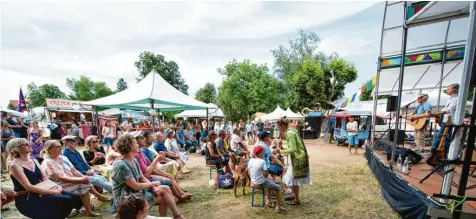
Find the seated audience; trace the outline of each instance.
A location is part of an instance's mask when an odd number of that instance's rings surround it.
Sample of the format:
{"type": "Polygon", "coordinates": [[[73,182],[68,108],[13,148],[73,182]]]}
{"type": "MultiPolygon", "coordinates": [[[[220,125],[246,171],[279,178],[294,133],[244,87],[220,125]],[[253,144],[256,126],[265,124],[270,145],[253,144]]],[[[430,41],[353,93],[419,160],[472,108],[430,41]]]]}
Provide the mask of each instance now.
{"type": "Polygon", "coordinates": [[[121,219],[168,219],[164,217],[160,217],[150,216],[149,213],[149,209],[150,207],[146,200],[146,199],[143,194],[139,193],[134,193],[124,198],[124,200],[119,203],[117,208],[118,208],[117,212],[119,216],[118,218],[121,219]]]}
{"type": "Polygon", "coordinates": [[[42,168],[50,180],[54,181],[66,191],[79,195],[80,195],[82,204],[84,205],[87,215],[94,217],[102,215],[94,212],[90,200],[89,192],[90,192],[97,196],[99,200],[106,201],[108,200],[108,198],[98,193],[90,183],[90,178],[81,174],[78,170],[76,170],[70,161],[65,157],[61,155],[62,147],[60,143],[56,140],[50,140],[45,143],[42,153],[44,160],[42,164],[41,163],[42,168]]]}
{"type": "Polygon", "coordinates": [[[227,172],[231,172],[231,170],[227,162],[231,160],[232,164],[232,169],[234,169],[236,165],[235,158],[236,160],[236,157],[234,153],[232,151],[231,153],[228,151],[226,146],[227,142],[226,138],[227,138],[226,130],[224,129],[220,129],[218,133],[218,138],[216,138],[215,143],[216,146],[219,153],[226,158],[227,158],[226,167],[225,165],[226,171],[227,172]]]}
{"type": "MultiPolygon", "coordinates": [[[[239,136],[240,132],[240,130],[239,129],[235,129],[231,138],[230,143],[230,148],[233,153],[237,156],[242,157],[242,156],[247,157],[249,157],[249,153],[250,154],[245,144],[242,143],[243,139],[239,136]]],[[[240,159],[238,158],[237,158],[238,160],[240,159]]]]}
{"type": "Polygon", "coordinates": [[[113,165],[112,178],[111,176],[114,193],[113,212],[118,210],[118,206],[124,199],[128,195],[139,192],[143,194],[146,200],[149,205],[159,204],[159,210],[160,216],[167,216],[167,209],[171,210],[175,219],[184,219],[176,205],[174,198],[169,187],[160,184],[160,182],[150,182],[142,173],[140,169],[139,164],[133,156],[140,151],[139,146],[135,138],[131,134],[126,134],[117,139],[117,151],[122,155],[120,159],[116,160],[113,165]]]}
{"type": "Polygon", "coordinates": [[[121,155],[117,152],[116,141],[112,147],[112,150],[107,153],[106,158],[106,164],[109,165],[113,165],[114,161],[120,158],[121,155]]]}
{"type": "Polygon", "coordinates": [[[184,132],[185,142],[187,145],[192,146],[193,146],[193,151],[195,151],[197,150],[198,142],[195,138],[195,134],[196,134],[194,130],[192,130],[190,124],[188,124],[187,123],[186,128],[183,132],[184,132]]]}
{"type": "Polygon", "coordinates": [[[269,173],[273,175],[278,176],[282,175],[282,174],[284,170],[284,165],[277,158],[273,153],[269,146],[270,142],[271,144],[270,136],[271,133],[267,131],[261,131],[258,135],[259,140],[258,145],[263,147],[265,149],[264,162],[265,160],[267,166],[268,172],[269,173]]]}
{"type": "Polygon", "coordinates": [[[228,166],[229,158],[230,157],[224,157],[219,151],[216,144],[217,135],[214,131],[210,131],[208,137],[207,142],[206,152],[205,157],[207,166],[208,165],[216,165],[217,170],[218,169],[222,169],[224,166],[228,166]]]}
{"type": "Polygon", "coordinates": [[[173,159],[169,159],[170,154],[168,153],[167,149],[163,143],[165,139],[164,134],[160,133],[162,132],[158,132],[154,134],[156,135],[154,140],[154,136],[149,136],[147,144],[149,144],[152,140],[153,147],[148,147],[154,149],[154,151],[158,151],[157,155],[156,156],[163,154],[163,159],[162,157],[160,161],[159,159],[158,167],[168,173],[172,175],[178,183],[178,177],[177,172],[179,168],[179,164],[173,159]]]}
{"type": "MultiPolygon", "coordinates": [[[[140,151],[134,155],[138,163],[142,173],[148,180],[153,181],[159,181],[162,185],[166,185],[170,187],[172,192],[179,200],[190,199],[192,195],[186,193],[180,188],[175,180],[172,175],[165,172],[158,168],[157,169],[157,165],[160,160],[164,158],[164,155],[162,154],[158,156],[151,162],[148,160],[142,150],[138,150],[140,151]]],[[[140,149],[143,148],[146,143],[145,138],[141,135],[140,131],[131,133],[135,137],[140,149]]]]}
{"type": "Polygon", "coordinates": [[[177,128],[176,135],[176,141],[179,146],[180,144],[180,148],[183,149],[188,152],[190,145],[191,144],[188,144],[185,138],[185,133],[181,124],[179,124],[175,127],[177,128]]]}
{"type": "Polygon", "coordinates": [[[9,166],[12,182],[14,186],[15,198],[15,205],[19,212],[23,215],[30,218],[46,219],[67,218],[73,209],[79,209],[82,207],[80,196],[71,192],[63,191],[61,187],[57,186],[53,188],[49,187],[45,187],[48,183],[53,184],[47,179],[47,175],[41,170],[39,163],[35,160],[30,159],[29,154],[32,150],[27,140],[22,138],[10,140],[7,144],[7,148],[13,159],[9,166]]]}
{"type": "Polygon", "coordinates": [[[171,157],[173,157],[175,160],[180,166],[180,169],[182,172],[185,165],[188,161],[188,155],[185,155],[187,154],[181,152],[179,147],[178,146],[177,142],[174,137],[174,131],[171,129],[170,128],[166,134],[167,138],[164,143],[171,157]]]}
{"type": "Polygon", "coordinates": [[[253,150],[254,156],[248,162],[248,167],[250,175],[251,183],[255,185],[263,187],[267,189],[267,202],[266,206],[270,207],[274,207],[271,200],[271,191],[270,190],[275,191],[276,197],[276,206],[275,210],[278,212],[286,211],[286,209],[281,206],[280,192],[282,189],[282,187],[274,182],[274,181],[268,178],[267,167],[266,163],[263,159],[265,153],[265,149],[260,146],[256,146],[253,150]]]}
{"type": "Polygon", "coordinates": [[[103,176],[107,179],[109,180],[112,169],[111,165],[106,164],[106,153],[103,147],[99,145],[99,140],[97,136],[92,135],[85,139],[85,143],[86,149],[83,153],[84,158],[90,167],[103,176]]]}
{"type": "Polygon", "coordinates": [[[76,149],[76,141],[74,136],[65,136],[62,140],[65,146],[65,149],[62,154],[64,156],[72,163],[74,168],[80,172],[83,175],[89,176],[92,185],[102,188],[106,190],[112,194],[112,187],[105,177],[101,175],[89,166],[84,160],[81,155],[76,149]]]}

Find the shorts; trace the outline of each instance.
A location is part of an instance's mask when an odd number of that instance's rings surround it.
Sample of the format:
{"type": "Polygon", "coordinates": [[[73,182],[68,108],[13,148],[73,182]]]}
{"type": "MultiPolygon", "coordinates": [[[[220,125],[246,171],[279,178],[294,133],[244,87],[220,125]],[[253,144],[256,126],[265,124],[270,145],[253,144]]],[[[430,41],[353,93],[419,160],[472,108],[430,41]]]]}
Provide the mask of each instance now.
{"type": "Polygon", "coordinates": [[[106,137],[105,139],[104,137],[104,142],[107,147],[109,147],[113,145],[114,143],[114,139],[112,138],[106,137]]]}
{"type": "Polygon", "coordinates": [[[248,138],[252,137],[252,132],[247,132],[247,134],[248,138]]]}
{"type": "Polygon", "coordinates": [[[348,136],[348,142],[350,146],[354,146],[359,145],[359,140],[357,135],[351,135],[353,136],[348,136]]]}
{"type": "Polygon", "coordinates": [[[277,165],[271,164],[268,168],[267,172],[273,175],[277,175],[276,176],[282,175],[282,174],[284,170],[283,168],[277,165]]]}
{"type": "Polygon", "coordinates": [[[245,154],[245,150],[244,150],[241,148],[238,149],[233,152],[238,156],[243,156],[245,154]]]}
{"type": "Polygon", "coordinates": [[[276,183],[272,180],[268,178],[265,178],[265,182],[264,183],[259,186],[261,186],[268,189],[278,191],[282,190],[282,187],[276,183]]]}
{"type": "Polygon", "coordinates": [[[166,180],[164,180],[156,178],[152,178],[151,180],[152,182],[159,181],[161,185],[165,185],[169,187],[172,187],[172,183],[170,181],[166,180]]]}

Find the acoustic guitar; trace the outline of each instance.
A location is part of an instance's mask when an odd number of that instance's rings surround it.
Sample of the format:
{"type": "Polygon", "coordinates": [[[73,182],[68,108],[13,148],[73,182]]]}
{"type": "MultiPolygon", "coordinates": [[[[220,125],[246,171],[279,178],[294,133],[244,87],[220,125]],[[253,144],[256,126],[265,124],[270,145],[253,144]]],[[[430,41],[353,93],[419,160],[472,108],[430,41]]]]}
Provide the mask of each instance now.
{"type": "Polygon", "coordinates": [[[427,120],[427,118],[425,117],[421,118],[415,119],[407,119],[407,124],[411,125],[415,128],[413,129],[422,129],[424,126],[427,120]]]}
{"type": "Polygon", "coordinates": [[[445,158],[446,151],[445,150],[445,146],[444,144],[448,134],[450,127],[447,126],[451,125],[451,120],[449,115],[448,118],[445,124],[445,128],[444,129],[443,134],[439,143],[438,150],[431,155],[427,160],[426,163],[429,165],[434,167],[438,165],[440,160],[445,158]]]}

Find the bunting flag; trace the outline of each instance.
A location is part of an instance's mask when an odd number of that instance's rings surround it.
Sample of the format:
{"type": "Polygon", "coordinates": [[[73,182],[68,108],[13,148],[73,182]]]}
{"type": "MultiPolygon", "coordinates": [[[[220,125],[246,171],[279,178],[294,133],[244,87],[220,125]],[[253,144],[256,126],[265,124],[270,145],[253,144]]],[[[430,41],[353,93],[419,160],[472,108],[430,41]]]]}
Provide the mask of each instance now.
{"type": "Polygon", "coordinates": [[[374,86],[376,83],[377,79],[377,75],[375,75],[372,79],[372,85],[374,86]]]}
{"type": "Polygon", "coordinates": [[[346,103],[346,101],[342,100],[342,101],[339,108],[341,108],[345,107],[346,103]]]}
{"type": "Polygon", "coordinates": [[[352,101],[350,98],[348,100],[347,98],[346,106],[350,104],[352,101]]]}
{"type": "Polygon", "coordinates": [[[367,82],[366,89],[367,92],[372,90],[373,87],[372,80],[370,80],[367,82]]]}
{"type": "Polygon", "coordinates": [[[367,87],[366,83],[361,89],[361,92],[359,93],[363,94],[366,90],[366,85],[367,87]]]}
{"type": "Polygon", "coordinates": [[[351,102],[354,102],[357,94],[356,92],[352,97],[351,102]]]}
{"type": "Polygon", "coordinates": [[[25,112],[27,109],[27,107],[25,99],[21,88],[20,87],[19,98],[17,110],[19,112],[25,112]]]}

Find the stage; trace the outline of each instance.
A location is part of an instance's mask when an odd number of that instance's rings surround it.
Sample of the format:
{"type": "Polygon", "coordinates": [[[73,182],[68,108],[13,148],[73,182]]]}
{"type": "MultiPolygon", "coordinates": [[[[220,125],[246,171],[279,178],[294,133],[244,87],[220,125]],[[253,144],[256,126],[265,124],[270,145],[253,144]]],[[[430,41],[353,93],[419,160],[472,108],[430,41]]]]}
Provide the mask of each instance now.
{"type": "MultiPolygon", "coordinates": [[[[437,203],[438,198],[432,198],[434,193],[439,193],[443,177],[435,173],[422,183],[418,182],[427,175],[431,170],[431,166],[427,165],[425,161],[429,154],[424,154],[424,159],[418,164],[412,165],[409,174],[405,175],[397,171],[396,174],[389,169],[389,163],[385,151],[366,149],[365,156],[369,162],[369,165],[373,173],[380,183],[382,187],[382,194],[389,204],[404,218],[425,218],[429,208],[440,208],[444,209],[444,207],[437,203]]],[[[476,213],[476,202],[466,201],[463,206],[464,212],[472,213],[476,213]]],[[[458,184],[461,171],[461,167],[457,166],[453,181],[458,184]]],[[[476,197],[476,188],[466,191],[467,197],[476,197]]],[[[469,176],[468,187],[476,184],[476,177],[469,176]]],[[[451,194],[456,195],[457,187],[453,186],[451,194]]],[[[396,161],[394,165],[396,170],[396,161]]]]}

